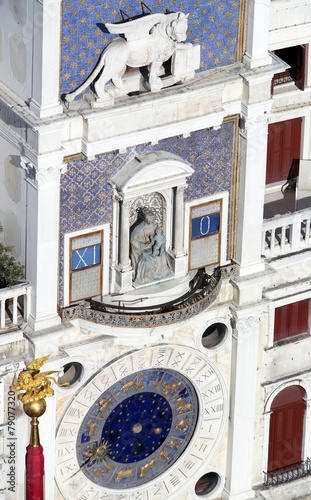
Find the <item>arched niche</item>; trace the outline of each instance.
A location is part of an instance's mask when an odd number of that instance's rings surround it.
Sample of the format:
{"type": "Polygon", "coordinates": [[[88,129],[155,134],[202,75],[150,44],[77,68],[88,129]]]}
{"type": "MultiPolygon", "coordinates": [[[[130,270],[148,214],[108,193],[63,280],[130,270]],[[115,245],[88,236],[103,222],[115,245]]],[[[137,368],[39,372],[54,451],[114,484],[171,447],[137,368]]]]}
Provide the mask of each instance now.
{"type": "MultiPolygon", "coordinates": [[[[165,251],[171,268],[168,278],[184,276],[187,272],[187,255],[183,244],[184,240],[184,190],[187,178],[194,172],[190,164],[178,156],[164,151],[158,151],[135,157],[118,171],[112,178],[110,182],[113,190],[113,245],[112,286],[113,292],[122,293],[138,287],[134,260],[131,253],[133,228],[138,225],[139,209],[143,214],[149,211],[154,212],[154,224],[161,227],[165,241],[165,251]]],[[[156,279],[146,278],[144,285],[165,279],[164,275],[156,279]]]]}

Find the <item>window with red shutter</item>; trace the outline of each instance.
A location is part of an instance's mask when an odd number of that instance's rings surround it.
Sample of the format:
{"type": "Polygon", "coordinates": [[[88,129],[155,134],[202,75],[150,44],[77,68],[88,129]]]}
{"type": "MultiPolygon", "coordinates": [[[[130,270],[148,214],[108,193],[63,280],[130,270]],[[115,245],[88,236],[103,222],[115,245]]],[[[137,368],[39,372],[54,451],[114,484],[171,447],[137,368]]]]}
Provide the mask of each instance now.
{"type": "Polygon", "coordinates": [[[267,164],[266,173],[266,184],[284,181],[294,175],[292,166],[296,165],[298,160],[300,159],[300,148],[301,130],[302,118],[296,118],[296,119],[273,123],[269,125],[268,130],[267,164]]]}
{"type": "Polygon", "coordinates": [[[301,301],[282,306],[275,309],[274,336],[274,343],[300,334],[308,332],[309,301],[309,299],[301,301]]]}
{"type": "Polygon", "coordinates": [[[301,462],[302,458],[302,447],[304,416],[304,400],[305,392],[303,388],[299,386],[292,386],[285,389],[278,394],[274,400],[271,407],[269,439],[268,466],[268,472],[295,465],[301,462]]]}

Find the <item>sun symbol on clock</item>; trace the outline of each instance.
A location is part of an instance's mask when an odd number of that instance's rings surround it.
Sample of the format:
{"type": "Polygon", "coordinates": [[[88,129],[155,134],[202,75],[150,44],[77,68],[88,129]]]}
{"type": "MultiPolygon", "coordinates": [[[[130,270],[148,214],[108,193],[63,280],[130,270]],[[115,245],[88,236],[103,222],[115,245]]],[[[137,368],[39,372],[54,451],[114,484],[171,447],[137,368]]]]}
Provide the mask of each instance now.
{"type": "Polygon", "coordinates": [[[105,461],[109,454],[111,450],[111,447],[108,441],[103,440],[105,441],[99,442],[98,441],[91,446],[90,449],[85,452],[84,451],[84,455],[87,455],[87,458],[81,466],[81,468],[89,464],[90,466],[92,462],[93,462],[97,464],[105,462],[105,461]]]}

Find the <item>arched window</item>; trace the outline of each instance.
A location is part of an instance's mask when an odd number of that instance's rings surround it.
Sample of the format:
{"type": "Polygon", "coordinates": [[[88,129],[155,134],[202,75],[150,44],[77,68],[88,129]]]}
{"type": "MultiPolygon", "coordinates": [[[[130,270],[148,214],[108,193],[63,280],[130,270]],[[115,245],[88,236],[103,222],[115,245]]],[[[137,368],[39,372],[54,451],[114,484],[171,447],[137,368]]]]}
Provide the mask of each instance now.
{"type": "Polygon", "coordinates": [[[305,406],[304,403],[305,390],[300,386],[295,385],[288,387],[280,392],[275,398],[271,406],[270,426],[269,437],[268,472],[295,465],[302,461],[302,443],[303,435],[304,413],[305,406]]]}

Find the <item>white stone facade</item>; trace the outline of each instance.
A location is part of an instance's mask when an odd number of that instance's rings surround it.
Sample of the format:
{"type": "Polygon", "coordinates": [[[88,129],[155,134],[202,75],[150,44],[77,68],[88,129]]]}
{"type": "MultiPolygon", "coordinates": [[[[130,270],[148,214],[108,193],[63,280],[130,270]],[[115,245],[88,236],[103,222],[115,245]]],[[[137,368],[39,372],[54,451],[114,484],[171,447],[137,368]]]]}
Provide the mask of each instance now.
{"type": "MultiPolygon", "coordinates": [[[[40,438],[45,451],[45,500],[69,498],[67,490],[54,481],[65,473],[60,458],[66,463],[66,447],[54,436],[69,407],[94,376],[120,359],[129,360],[134,352],[179,346],[181,351],[195,353],[221,376],[224,423],[214,439],[216,444],[209,455],[198,460],[190,472],[180,457],[178,465],[187,479],[178,485],[177,473],[169,468],[161,477],[161,491],[154,479],[138,488],[108,490],[102,487],[100,497],[81,473],[67,476],[78,485],[74,498],[165,500],[225,499],[230,500],[271,499],[290,500],[311,495],[311,486],[307,476],[278,486],[265,487],[263,471],[268,472],[269,429],[273,400],[285,388],[297,385],[304,390],[305,407],[300,461],[311,458],[310,408],[311,390],[310,355],[310,316],[306,332],[280,343],[274,342],[275,308],[311,299],[311,278],[310,209],[278,216],[272,221],[263,215],[268,195],[280,190],[286,179],[268,187],[266,183],[268,133],[270,124],[301,118],[300,159],[311,160],[311,30],[310,5],[302,0],[252,0],[241,6],[241,29],[244,9],[246,31],[240,60],[225,66],[192,74],[181,83],[141,95],[121,95],[104,108],[90,106],[90,96],[71,104],[70,110],[60,98],[59,69],[62,55],[60,31],[62,1],[58,0],[29,0],[22,2],[5,0],[1,3],[0,100],[0,222],[4,227],[4,242],[13,246],[14,256],[26,266],[27,291],[21,286],[25,306],[23,322],[13,315],[13,324],[0,329],[0,498],[11,500],[24,495],[24,451],[28,443],[29,420],[15,396],[14,406],[9,405],[13,375],[21,370],[33,359],[50,354],[45,370],[60,370],[65,365],[75,363],[83,367],[78,380],[70,387],[55,387],[55,397],[47,399],[47,411],[40,419],[40,438]],[[185,295],[195,273],[190,267],[190,214],[194,206],[217,203],[222,205],[221,235],[216,244],[217,265],[206,265],[208,273],[233,266],[236,272],[224,274],[216,298],[202,310],[178,321],[139,327],[93,320],[78,315],[68,320],[60,311],[74,304],[70,299],[71,275],[70,253],[73,239],[90,233],[101,232],[103,254],[100,293],[95,299],[122,308],[130,302],[149,308],[185,295]],[[138,154],[111,178],[111,220],[62,234],[60,200],[63,177],[71,163],[81,157],[89,162],[106,153],[121,154],[144,143],[153,146],[172,137],[188,138],[199,130],[217,130],[230,119],[236,122],[234,143],[238,171],[232,191],[222,189],[190,200],[183,194],[196,168],[196,158],[191,164],[173,151],[138,154]],[[135,200],[155,191],[163,198],[167,251],[173,263],[173,279],[134,289],[129,251],[130,207],[135,200]],[[280,87],[271,95],[271,79],[289,66],[273,52],[286,48],[306,45],[304,91],[292,83],[280,87]],[[223,325],[225,333],[219,345],[207,348],[202,340],[207,329],[214,324],[223,325]],[[195,487],[201,477],[215,473],[219,480],[211,490],[200,495],[195,487]],[[9,431],[9,408],[14,414],[14,441],[9,431]],[[14,477],[10,478],[10,465],[14,465],[14,477]],[[176,484],[169,490],[170,480],[176,484]]],[[[198,51],[193,44],[195,62],[180,61],[175,64],[198,66],[198,51]]],[[[6,295],[0,289],[1,319],[5,316],[6,295]]],[[[195,381],[200,410],[204,410],[204,398],[195,381]]],[[[195,447],[201,431],[198,427],[189,446],[195,447]]],[[[14,290],[9,298],[19,296],[14,290]]]]}

